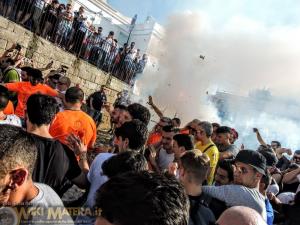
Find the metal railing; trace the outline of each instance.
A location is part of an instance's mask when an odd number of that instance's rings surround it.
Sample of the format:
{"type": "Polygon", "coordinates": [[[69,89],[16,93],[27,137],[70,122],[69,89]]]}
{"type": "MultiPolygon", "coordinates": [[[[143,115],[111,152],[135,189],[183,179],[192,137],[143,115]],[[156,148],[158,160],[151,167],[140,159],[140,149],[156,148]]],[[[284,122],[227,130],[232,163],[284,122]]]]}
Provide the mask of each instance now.
{"type": "Polygon", "coordinates": [[[125,43],[123,47],[117,47],[117,41],[111,36],[105,38],[95,30],[94,26],[87,26],[86,19],[83,13],[75,12],[73,13],[70,5],[59,4],[56,0],[52,0],[51,5],[42,0],[1,0],[0,5],[0,14],[12,21],[13,21],[40,36],[52,42],[59,47],[96,66],[100,69],[111,74],[115,77],[131,85],[137,73],[141,73],[146,64],[137,51],[129,48],[125,43]]]}

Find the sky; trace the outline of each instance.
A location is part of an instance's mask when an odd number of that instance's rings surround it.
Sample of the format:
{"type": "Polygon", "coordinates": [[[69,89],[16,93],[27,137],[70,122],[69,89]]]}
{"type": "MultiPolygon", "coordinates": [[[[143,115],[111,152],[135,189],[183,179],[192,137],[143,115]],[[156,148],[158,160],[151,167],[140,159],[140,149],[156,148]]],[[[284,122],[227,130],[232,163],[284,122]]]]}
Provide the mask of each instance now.
{"type": "Polygon", "coordinates": [[[164,25],[166,22],[169,15],[176,12],[189,11],[200,11],[204,12],[211,17],[212,20],[215,25],[220,26],[224,23],[232,18],[232,17],[237,15],[246,17],[252,20],[260,21],[269,26],[294,26],[300,24],[300,1],[298,0],[251,0],[142,0],[108,0],[109,4],[114,8],[126,15],[131,17],[138,13],[138,21],[142,22],[149,15],[156,19],[160,23],[164,25]]]}
{"type": "Polygon", "coordinates": [[[146,0],[142,1],[130,0],[124,1],[109,0],[112,6],[127,16],[133,16],[136,12],[141,23],[147,15],[151,15],[165,27],[165,37],[158,46],[153,46],[158,52],[158,69],[146,71],[137,81],[137,89],[142,99],[146,99],[149,94],[153,96],[158,106],[162,108],[167,115],[172,116],[176,113],[182,120],[184,124],[194,118],[216,122],[235,127],[240,133],[240,144],[244,143],[246,147],[256,148],[257,143],[252,128],[258,127],[266,141],[277,140],[281,141],[283,146],[300,149],[300,140],[298,134],[300,127],[300,117],[295,121],[292,115],[299,115],[300,106],[299,99],[300,68],[299,64],[300,52],[299,40],[300,36],[300,0],[287,0],[283,1],[275,0],[180,0],[146,0]],[[233,112],[228,121],[220,120],[214,107],[208,104],[205,92],[213,93],[217,90],[224,91],[238,95],[247,96],[249,92],[267,88],[274,98],[267,103],[261,103],[261,96],[255,97],[255,105],[251,104],[250,100],[241,105],[237,100],[231,102],[226,105],[233,112]],[[276,98],[286,98],[287,106],[281,108],[276,98]],[[204,55],[206,60],[201,60],[198,55],[204,55]]]}

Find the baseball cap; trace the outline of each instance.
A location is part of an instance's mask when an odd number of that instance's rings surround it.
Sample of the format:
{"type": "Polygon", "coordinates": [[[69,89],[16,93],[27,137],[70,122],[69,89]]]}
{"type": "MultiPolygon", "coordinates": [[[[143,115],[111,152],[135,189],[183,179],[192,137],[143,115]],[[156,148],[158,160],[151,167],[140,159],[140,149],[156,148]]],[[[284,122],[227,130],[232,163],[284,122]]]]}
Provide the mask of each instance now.
{"type": "Polygon", "coordinates": [[[254,168],[260,173],[264,175],[265,175],[266,165],[266,159],[263,155],[256,151],[252,150],[241,150],[237,155],[235,159],[236,162],[240,162],[249,165],[254,168]]]}

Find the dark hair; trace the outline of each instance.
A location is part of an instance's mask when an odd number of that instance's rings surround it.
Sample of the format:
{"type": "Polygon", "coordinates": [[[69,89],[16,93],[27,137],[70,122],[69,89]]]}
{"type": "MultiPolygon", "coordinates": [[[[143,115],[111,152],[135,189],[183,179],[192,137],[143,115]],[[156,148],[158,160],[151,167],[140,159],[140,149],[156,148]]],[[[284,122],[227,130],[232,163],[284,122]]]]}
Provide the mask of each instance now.
{"type": "Polygon", "coordinates": [[[147,128],[145,124],[139,120],[134,119],[134,120],[127,122],[123,124],[118,128],[116,128],[115,133],[116,137],[122,137],[123,140],[127,138],[128,138],[129,144],[129,148],[132,150],[140,150],[144,145],[146,143],[148,132],[147,128]]]}
{"type": "Polygon", "coordinates": [[[269,152],[270,153],[274,153],[274,151],[271,147],[270,145],[259,145],[258,149],[257,150],[258,152],[263,151],[269,152]]]}
{"type": "Polygon", "coordinates": [[[112,178],[101,186],[96,195],[96,207],[101,208],[101,216],[111,223],[125,225],[151,225],[155,224],[160,225],[188,225],[188,217],[189,203],[188,198],[183,188],[174,176],[154,173],[142,172],[130,172],[112,178]]]}
{"type": "Polygon", "coordinates": [[[272,142],[274,143],[278,146],[276,147],[281,147],[281,143],[278,141],[271,141],[272,144],[272,142]]]}
{"type": "Polygon", "coordinates": [[[216,131],[217,134],[221,134],[228,133],[230,134],[231,132],[231,128],[227,126],[220,126],[222,127],[218,127],[216,131]]]}
{"type": "Polygon", "coordinates": [[[73,104],[83,101],[84,97],[84,93],[81,88],[75,87],[71,87],[69,88],[68,88],[65,94],[65,101],[69,103],[73,104]]]}
{"type": "Polygon", "coordinates": [[[1,111],[5,109],[9,101],[9,93],[7,88],[3,86],[0,85],[0,109],[1,111]]]}
{"type": "Polygon", "coordinates": [[[21,70],[29,73],[30,73],[30,70],[31,72],[33,68],[28,66],[21,67],[21,70]]]}
{"type": "Polygon", "coordinates": [[[172,126],[172,122],[171,118],[167,117],[162,117],[161,116],[160,121],[169,124],[166,126],[172,126]]]}
{"type": "Polygon", "coordinates": [[[179,132],[179,129],[175,128],[171,125],[166,125],[168,126],[164,126],[162,129],[163,131],[168,133],[172,132],[177,133],[179,132]]]}
{"type": "Polygon", "coordinates": [[[181,121],[180,118],[173,118],[172,121],[175,121],[178,125],[179,127],[181,125],[181,121]]]}
{"type": "Polygon", "coordinates": [[[234,179],[234,173],[233,160],[223,159],[225,160],[220,160],[218,163],[217,169],[218,168],[220,168],[226,171],[228,175],[229,182],[232,182],[234,179]]]}
{"type": "Polygon", "coordinates": [[[29,80],[32,85],[37,85],[37,84],[42,82],[43,80],[43,75],[41,71],[37,69],[30,67],[25,67],[21,69],[26,72],[29,77],[29,80]]]}
{"type": "Polygon", "coordinates": [[[174,139],[177,143],[179,147],[184,147],[186,151],[187,150],[192,150],[194,148],[193,143],[191,137],[187,134],[176,134],[175,136],[174,134],[173,141],[174,139]]]}
{"type": "Polygon", "coordinates": [[[213,125],[211,126],[219,128],[220,126],[220,124],[215,122],[211,124],[213,125]]]}
{"type": "Polygon", "coordinates": [[[117,108],[121,110],[127,110],[127,107],[126,106],[121,104],[118,104],[113,107],[116,108],[117,108]]]}
{"type": "Polygon", "coordinates": [[[61,76],[62,78],[62,75],[60,74],[54,74],[48,77],[50,80],[54,79],[55,80],[59,80],[61,76]]]}
{"type": "Polygon", "coordinates": [[[42,78],[43,76],[41,71],[37,69],[31,67],[25,66],[27,67],[22,67],[21,70],[26,72],[28,76],[30,76],[34,78],[42,78]]]}
{"type": "Polygon", "coordinates": [[[122,173],[129,172],[137,172],[146,170],[147,166],[147,162],[145,158],[141,153],[132,151],[125,151],[113,156],[107,160],[102,164],[102,168],[103,174],[107,176],[109,178],[111,178],[122,173]]]}
{"type": "Polygon", "coordinates": [[[198,184],[198,185],[202,184],[205,180],[207,176],[210,166],[210,161],[207,155],[205,154],[199,154],[198,150],[191,150],[193,151],[188,151],[182,156],[181,156],[180,160],[182,167],[188,174],[190,181],[198,184]]]}
{"type": "Polygon", "coordinates": [[[110,35],[114,35],[114,31],[110,31],[109,34],[110,35]]]}
{"type": "Polygon", "coordinates": [[[12,58],[8,57],[10,58],[6,58],[5,62],[6,61],[7,64],[8,62],[10,65],[14,65],[15,63],[15,62],[12,58]]]}
{"type": "Polygon", "coordinates": [[[133,103],[127,107],[127,109],[129,113],[132,117],[134,119],[139,119],[139,120],[147,125],[149,124],[150,119],[151,115],[149,109],[142,105],[138,103],[133,103]]]}
{"type": "MultiPolygon", "coordinates": [[[[0,162],[1,171],[7,173],[12,170],[19,166],[23,166],[28,169],[30,175],[29,178],[31,177],[37,156],[37,149],[33,139],[30,134],[29,134],[18,127],[9,125],[0,125],[0,156],[1,164],[0,162]]],[[[1,173],[0,176],[6,175],[1,173]]]]}
{"type": "Polygon", "coordinates": [[[267,166],[272,167],[276,165],[278,161],[277,157],[276,157],[275,153],[273,153],[272,149],[268,148],[264,149],[262,149],[258,150],[259,153],[263,155],[266,159],[266,162],[267,166]]]}
{"type": "Polygon", "coordinates": [[[27,105],[27,115],[30,122],[38,126],[44,125],[48,125],[51,123],[59,109],[58,105],[56,101],[53,97],[47,95],[37,94],[33,94],[28,98],[27,105]]]}
{"type": "Polygon", "coordinates": [[[299,165],[295,163],[291,163],[288,168],[289,169],[294,170],[300,168],[300,165],[299,165]]]}

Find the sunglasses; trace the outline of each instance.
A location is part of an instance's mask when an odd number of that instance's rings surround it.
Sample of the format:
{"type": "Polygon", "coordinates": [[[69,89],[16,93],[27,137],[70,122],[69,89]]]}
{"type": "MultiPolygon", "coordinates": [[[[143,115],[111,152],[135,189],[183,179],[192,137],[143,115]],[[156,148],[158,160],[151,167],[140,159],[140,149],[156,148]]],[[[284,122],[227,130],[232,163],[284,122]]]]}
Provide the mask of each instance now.
{"type": "Polygon", "coordinates": [[[66,85],[66,83],[59,82],[56,84],[62,85],[66,85]]]}

